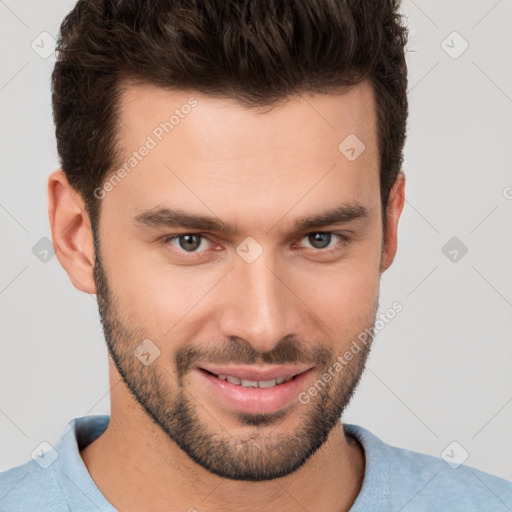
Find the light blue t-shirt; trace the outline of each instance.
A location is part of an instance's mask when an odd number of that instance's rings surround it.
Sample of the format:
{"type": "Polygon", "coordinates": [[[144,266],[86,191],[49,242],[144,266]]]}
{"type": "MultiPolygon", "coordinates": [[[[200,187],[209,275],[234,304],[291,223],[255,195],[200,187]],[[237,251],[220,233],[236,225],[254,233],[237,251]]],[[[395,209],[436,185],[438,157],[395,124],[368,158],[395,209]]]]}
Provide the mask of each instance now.
{"type": "MultiPolygon", "coordinates": [[[[357,438],[365,450],[366,466],[362,488],[350,512],[442,512],[512,512],[512,483],[500,478],[465,465],[453,468],[443,459],[388,445],[362,426],[350,424],[343,424],[346,433],[357,438]]],[[[53,446],[46,446],[32,459],[25,463],[0,473],[0,512],[116,512],[115,508],[109,503],[96,486],[78,452],[105,431],[110,419],[108,414],[75,418],[67,424],[60,438],[53,446]]]]}

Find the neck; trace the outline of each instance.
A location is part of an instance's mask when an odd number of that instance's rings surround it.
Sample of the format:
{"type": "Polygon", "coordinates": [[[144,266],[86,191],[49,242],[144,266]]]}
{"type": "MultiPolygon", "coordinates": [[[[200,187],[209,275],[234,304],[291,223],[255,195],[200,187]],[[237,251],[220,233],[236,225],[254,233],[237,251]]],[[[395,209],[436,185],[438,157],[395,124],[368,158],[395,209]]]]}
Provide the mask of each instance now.
{"type": "Polygon", "coordinates": [[[156,512],[174,510],[222,512],[269,511],[296,511],[299,503],[304,510],[348,511],[355,500],[361,488],[365,470],[364,451],[357,440],[346,437],[340,421],[332,431],[323,446],[297,471],[283,478],[261,482],[232,481],[212,474],[191,460],[147,415],[138,405],[132,402],[130,406],[114,407],[114,399],[110,422],[105,432],[96,440],[79,452],[92,478],[107,500],[116,508],[125,512],[156,512]]]}

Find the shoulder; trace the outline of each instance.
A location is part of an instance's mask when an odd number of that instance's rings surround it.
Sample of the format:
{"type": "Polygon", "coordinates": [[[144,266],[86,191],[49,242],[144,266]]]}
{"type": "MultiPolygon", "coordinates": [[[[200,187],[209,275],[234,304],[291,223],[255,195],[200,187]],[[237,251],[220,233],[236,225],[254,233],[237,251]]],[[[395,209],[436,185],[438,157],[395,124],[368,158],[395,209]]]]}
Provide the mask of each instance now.
{"type": "MultiPolygon", "coordinates": [[[[394,446],[385,443],[369,431],[357,425],[344,425],[345,431],[358,439],[365,449],[367,466],[365,474],[369,487],[373,483],[379,487],[381,493],[385,494],[391,509],[403,507],[403,512],[410,511],[438,510],[463,511],[482,510],[499,512],[512,510],[512,483],[506,480],[464,464],[454,464],[447,456],[446,461],[441,458],[394,446]]],[[[365,491],[363,482],[362,492],[365,491]]]]}
{"type": "Polygon", "coordinates": [[[53,467],[45,468],[40,467],[33,459],[0,473],[0,511],[5,512],[24,512],[28,511],[49,512],[64,512],[68,511],[62,490],[55,477],[53,467]]]}
{"type": "Polygon", "coordinates": [[[437,504],[439,511],[441,506],[447,510],[468,510],[507,511],[512,510],[512,483],[504,479],[467,465],[451,464],[440,458],[396,447],[390,446],[388,452],[388,456],[390,471],[389,477],[392,496],[396,499],[405,494],[413,503],[437,504]]]}

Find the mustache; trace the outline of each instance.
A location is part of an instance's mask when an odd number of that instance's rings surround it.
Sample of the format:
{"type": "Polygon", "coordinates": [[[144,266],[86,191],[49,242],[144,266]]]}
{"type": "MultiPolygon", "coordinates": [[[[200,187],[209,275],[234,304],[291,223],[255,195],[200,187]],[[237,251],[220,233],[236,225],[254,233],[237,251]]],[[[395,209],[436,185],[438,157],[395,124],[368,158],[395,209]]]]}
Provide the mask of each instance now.
{"type": "Polygon", "coordinates": [[[175,355],[175,361],[179,380],[198,362],[214,364],[238,364],[242,365],[249,364],[308,364],[321,367],[326,366],[334,359],[334,353],[326,347],[321,345],[310,346],[310,344],[301,344],[294,336],[287,336],[281,340],[270,350],[266,352],[260,352],[254,349],[247,341],[233,337],[229,339],[226,345],[210,348],[192,345],[187,345],[179,349],[175,355]]]}

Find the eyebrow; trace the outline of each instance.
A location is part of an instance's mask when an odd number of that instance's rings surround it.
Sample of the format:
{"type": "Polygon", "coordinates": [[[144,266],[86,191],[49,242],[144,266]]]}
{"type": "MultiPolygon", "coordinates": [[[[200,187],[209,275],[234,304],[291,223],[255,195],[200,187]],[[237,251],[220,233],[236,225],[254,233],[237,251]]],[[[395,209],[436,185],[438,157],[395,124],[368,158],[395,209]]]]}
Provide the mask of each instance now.
{"type": "MultiPolygon", "coordinates": [[[[153,228],[186,228],[218,232],[233,236],[239,234],[241,230],[235,225],[228,224],[218,218],[189,213],[179,209],[162,207],[147,210],[135,216],[132,220],[137,224],[153,228]]],[[[354,203],[341,205],[333,209],[316,214],[299,218],[294,221],[294,229],[298,232],[330,225],[346,223],[368,217],[369,213],[368,209],[358,202],[354,203]]]]}

